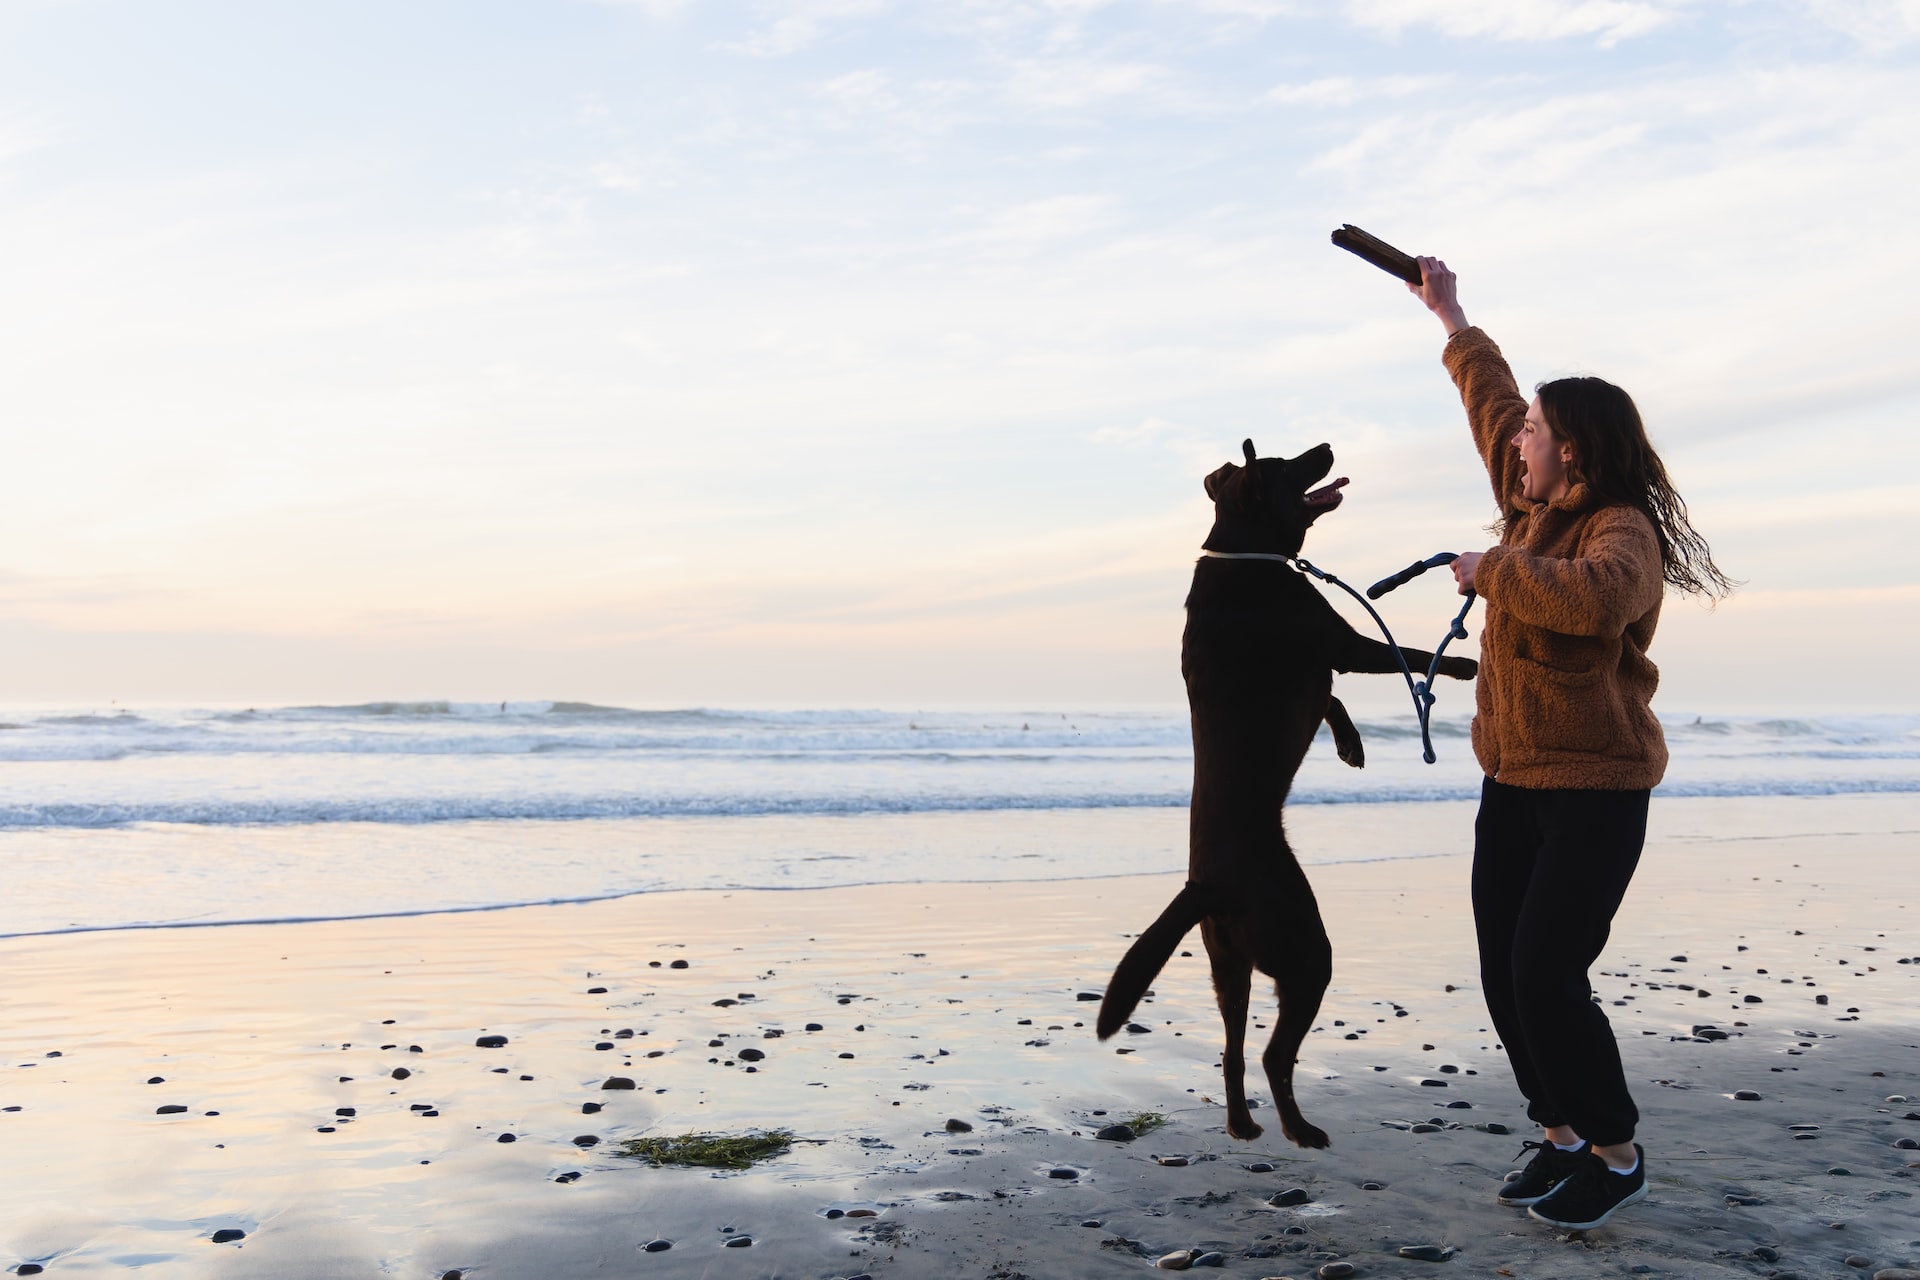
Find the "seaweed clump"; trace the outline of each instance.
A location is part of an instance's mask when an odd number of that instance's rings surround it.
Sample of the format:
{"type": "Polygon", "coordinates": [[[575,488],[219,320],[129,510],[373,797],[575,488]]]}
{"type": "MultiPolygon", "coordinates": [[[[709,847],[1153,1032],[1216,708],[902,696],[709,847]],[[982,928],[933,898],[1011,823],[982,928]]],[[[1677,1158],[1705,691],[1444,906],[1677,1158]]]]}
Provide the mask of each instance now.
{"type": "Polygon", "coordinates": [[[1143,1111],[1124,1122],[1137,1135],[1143,1136],[1148,1133],[1167,1124],[1167,1117],[1162,1113],[1151,1111],[1143,1111]]]}
{"type": "Polygon", "coordinates": [[[796,1137],[791,1131],[767,1130],[738,1135],[699,1133],[629,1139],[618,1144],[616,1154],[630,1158],[645,1160],[655,1166],[673,1165],[744,1170],[757,1162],[774,1158],[789,1151],[796,1137]]]}

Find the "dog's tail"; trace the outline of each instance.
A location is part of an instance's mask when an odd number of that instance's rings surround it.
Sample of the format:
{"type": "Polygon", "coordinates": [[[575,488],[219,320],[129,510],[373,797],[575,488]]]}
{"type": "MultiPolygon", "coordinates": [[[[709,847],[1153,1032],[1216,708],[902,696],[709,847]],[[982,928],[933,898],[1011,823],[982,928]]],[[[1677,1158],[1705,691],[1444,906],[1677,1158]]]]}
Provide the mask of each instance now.
{"type": "Polygon", "coordinates": [[[1190,881],[1153,923],[1136,940],[1121,959],[1105,991],[1097,1022],[1098,1039],[1106,1040],[1127,1024],[1137,1005],[1185,935],[1211,913],[1214,894],[1190,881]]]}

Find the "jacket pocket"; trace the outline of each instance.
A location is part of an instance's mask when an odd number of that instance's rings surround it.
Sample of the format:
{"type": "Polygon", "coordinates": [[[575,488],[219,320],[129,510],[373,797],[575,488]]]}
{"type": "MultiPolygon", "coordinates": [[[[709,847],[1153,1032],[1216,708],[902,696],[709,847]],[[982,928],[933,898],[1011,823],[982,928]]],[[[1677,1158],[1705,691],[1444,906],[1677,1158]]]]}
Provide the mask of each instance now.
{"type": "Polygon", "coordinates": [[[1516,678],[1512,703],[1514,736],[1533,753],[1605,754],[1613,744],[1617,732],[1613,692],[1602,669],[1571,671],[1548,666],[1528,658],[1515,656],[1512,670],[1516,678]]]}

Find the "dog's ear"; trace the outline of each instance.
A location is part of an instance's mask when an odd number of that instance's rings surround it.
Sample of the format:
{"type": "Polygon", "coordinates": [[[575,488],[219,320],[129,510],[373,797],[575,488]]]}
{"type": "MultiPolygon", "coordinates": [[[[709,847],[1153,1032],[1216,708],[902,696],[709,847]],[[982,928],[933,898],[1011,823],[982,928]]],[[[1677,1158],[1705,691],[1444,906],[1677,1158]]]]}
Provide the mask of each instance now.
{"type": "Polygon", "coordinates": [[[1220,486],[1224,484],[1238,468],[1233,463],[1226,463],[1204,478],[1204,488],[1208,497],[1213,500],[1218,500],[1220,486]]]}
{"type": "Polygon", "coordinates": [[[1247,438],[1243,442],[1243,454],[1246,460],[1246,479],[1242,482],[1248,501],[1256,503],[1263,501],[1263,496],[1257,457],[1255,446],[1251,439],[1247,438]]]}

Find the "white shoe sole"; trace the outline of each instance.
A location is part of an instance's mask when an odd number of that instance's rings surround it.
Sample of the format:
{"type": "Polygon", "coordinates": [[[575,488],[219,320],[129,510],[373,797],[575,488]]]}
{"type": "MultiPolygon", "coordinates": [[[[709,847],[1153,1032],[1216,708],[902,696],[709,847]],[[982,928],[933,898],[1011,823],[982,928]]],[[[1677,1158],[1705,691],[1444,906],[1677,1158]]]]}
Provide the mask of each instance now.
{"type": "Polygon", "coordinates": [[[1541,1213],[1537,1204],[1527,1210],[1530,1217],[1545,1224],[1567,1230],[1589,1230],[1603,1225],[1620,1209],[1645,1199],[1648,1194],[1648,1185],[1644,1182],[1605,1213],[1590,1221],[1580,1222],[1563,1221],[1541,1213]]]}

